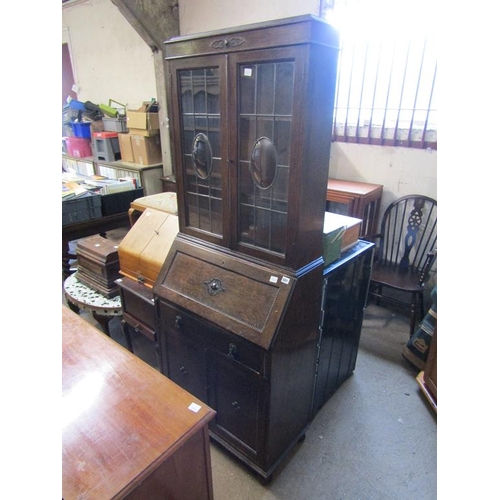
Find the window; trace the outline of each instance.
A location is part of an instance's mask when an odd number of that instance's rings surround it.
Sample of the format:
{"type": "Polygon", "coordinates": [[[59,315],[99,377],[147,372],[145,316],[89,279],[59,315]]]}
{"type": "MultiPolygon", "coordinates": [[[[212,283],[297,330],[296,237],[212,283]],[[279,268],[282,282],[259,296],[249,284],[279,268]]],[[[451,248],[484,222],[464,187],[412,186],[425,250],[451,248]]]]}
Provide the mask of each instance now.
{"type": "Polygon", "coordinates": [[[437,149],[437,52],[434,35],[433,22],[435,15],[431,1],[411,2],[407,0],[322,0],[322,16],[339,30],[340,46],[334,114],[333,141],[437,149]]]}

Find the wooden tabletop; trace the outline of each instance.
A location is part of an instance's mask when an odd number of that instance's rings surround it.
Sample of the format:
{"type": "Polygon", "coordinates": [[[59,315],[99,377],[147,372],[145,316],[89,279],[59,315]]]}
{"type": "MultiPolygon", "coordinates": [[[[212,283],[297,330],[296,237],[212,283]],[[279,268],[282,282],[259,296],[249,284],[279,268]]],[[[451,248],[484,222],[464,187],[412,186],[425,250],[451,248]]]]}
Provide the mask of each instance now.
{"type": "Polygon", "coordinates": [[[352,181],[348,181],[329,178],[328,181],[327,190],[334,191],[353,193],[360,195],[365,195],[371,193],[375,191],[377,192],[382,190],[383,185],[367,183],[352,181]]]}
{"type": "Polygon", "coordinates": [[[62,492],[64,499],[87,498],[104,499],[121,498],[152,472],[158,465],[177,450],[183,442],[206,425],[215,415],[214,411],[81,318],[66,307],[62,306],[62,492]]]}

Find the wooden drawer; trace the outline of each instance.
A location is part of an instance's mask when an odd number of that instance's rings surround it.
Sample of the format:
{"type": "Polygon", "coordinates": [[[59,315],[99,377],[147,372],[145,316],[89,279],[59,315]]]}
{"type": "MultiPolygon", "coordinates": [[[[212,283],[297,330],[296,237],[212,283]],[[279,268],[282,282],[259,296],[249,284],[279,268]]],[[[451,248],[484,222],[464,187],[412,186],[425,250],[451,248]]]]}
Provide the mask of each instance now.
{"type": "MultiPolygon", "coordinates": [[[[141,329],[146,329],[154,335],[155,327],[154,302],[153,294],[152,290],[144,285],[133,281],[132,279],[124,277],[115,281],[119,286],[122,304],[123,316],[126,322],[135,329],[137,323],[141,329]]],[[[149,334],[143,333],[149,337],[149,334]]]]}
{"type": "Polygon", "coordinates": [[[214,327],[210,327],[204,322],[179,309],[174,308],[161,301],[160,304],[160,316],[162,319],[162,329],[165,328],[179,332],[197,344],[224,356],[229,360],[242,364],[259,374],[265,375],[266,370],[265,365],[266,354],[265,350],[247,342],[240,337],[214,327]]]}
{"type": "Polygon", "coordinates": [[[137,333],[139,333],[144,336],[153,341],[156,341],[156,334],[155,330],[150,328],[135,317],[125,312],[123,314],[123,320],[137,333]]]}

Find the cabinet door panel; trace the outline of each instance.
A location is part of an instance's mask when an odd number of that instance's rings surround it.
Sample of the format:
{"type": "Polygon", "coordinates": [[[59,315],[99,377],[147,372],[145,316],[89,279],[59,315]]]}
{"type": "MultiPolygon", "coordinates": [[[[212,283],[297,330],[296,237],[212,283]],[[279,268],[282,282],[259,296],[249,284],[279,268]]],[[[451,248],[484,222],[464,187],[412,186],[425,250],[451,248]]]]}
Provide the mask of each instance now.
{"type": "Polygon", "coordinates": [[[181,332],[170,330],[166,339],[167,343],[167,351],[169,378],[183,388],[204,402],[207,402],[206,386],[205,359],[205,350],[197,343],[192,342],[181,332]]]}
{"type": "Polygon", "coordinates": [[[274,253],[284,257],[286,253],[286,230],[289,222],[288,218],[290,163],[292,143],[292,125],[294,113],[293,100],[296,82],[295,75],[297,64],[294,51],[271,51],[231,56],[231,67],[236,78],[237,100],[235,106],[238,150],[236,163],[238,175],[237,200],[238,223],[236,241],[242,251],[249,248],[266,253],[274,253]]]}
{"type": "Polygon", "coordinates": [[[177,103],[172,110],[174,144],[177,148],[174,152],[177,169],[177,175],[179,203],[185,208],[179,211],[181,229],[188,233],[216,243],[227,244],[227,228],[224,222],[227,217],[227,211],[224,192],[227,188],[227,147],[225,57],[213,57],[204,59],[193,58],[188,61],[175,61],[170,64],[171,89],[173,102],[177,103]]]}
{"type": "Polygon", "coordinates": [[[329,370],[325,393],[328,398],[354,371],[356,362],[368,287],[371,271],[372,248],[362,254],[336,269],[328,275],[326,281],[324,303],[325,311],[322,329],[323,341],[331,342],[331,351],[327,352],[322,350],[322,355],[329,355],[329,370]]]}
{"type": "Polygon", "coordinates": [[[208,404],[217,411],[216,417],[211,423],[211,430],[225,441],[259,464],[263,450],[264,434],[266,425],[265,412],[267,385],[265,379],[243,365],[216,352],[208,351],[208,357],[209,395],[208,404]]]}

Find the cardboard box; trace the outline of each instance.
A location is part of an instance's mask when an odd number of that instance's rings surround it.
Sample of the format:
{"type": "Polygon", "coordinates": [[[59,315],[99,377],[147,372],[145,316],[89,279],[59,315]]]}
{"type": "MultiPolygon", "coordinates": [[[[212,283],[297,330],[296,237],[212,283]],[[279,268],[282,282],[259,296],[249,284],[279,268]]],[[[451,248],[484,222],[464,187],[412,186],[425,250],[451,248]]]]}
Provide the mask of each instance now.
{"type": "Polygon", "coordinates": [[[132,146],[131,137],[130,133],[118,133],[118,138],[121,155],[121,160],[124,161],[134,163],[134,156],[132,146]]]}
{"type": "Polygon", "coordinates": [[[156,135],[151,137],[131,134],[131,140],[134,159],[134,162],[141,165],[152,165],[162,163],[162,154],[160,136],[156,135]]]}
{"type": "Polygon", "coordinates": [[[126,117],[127,115],[127,127],[134,135],[151,136],[159,134],[159,119],[156,104],[145,103],[137,110],[127,110],[126,117]]]}

